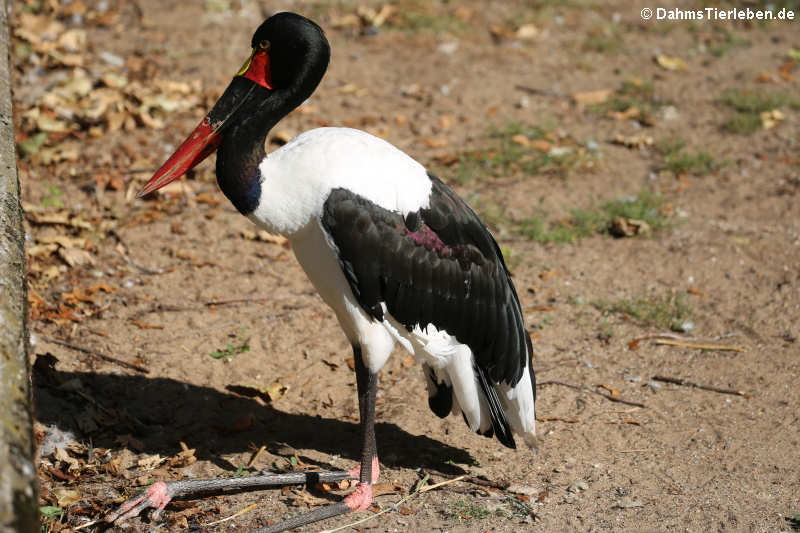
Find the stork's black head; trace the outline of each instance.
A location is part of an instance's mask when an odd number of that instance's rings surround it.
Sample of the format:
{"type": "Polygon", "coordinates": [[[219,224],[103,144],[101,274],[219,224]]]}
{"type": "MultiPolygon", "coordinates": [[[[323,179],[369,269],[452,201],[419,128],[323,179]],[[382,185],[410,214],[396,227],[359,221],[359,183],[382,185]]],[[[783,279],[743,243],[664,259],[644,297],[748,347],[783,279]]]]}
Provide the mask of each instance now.
{"type": "MultiPolygon", "coordinates": [[[[154,191],[177,179],[212,153],[225,141],[238,143],[237,160],[226,166],[231,174],[248,175],[263,155],[263,139],[270,128],[293,109],[311,96],[324,75],[330,59],[330,47],[322,29],[315,23],[297,14],[283,12],[274,15],[262,23],[252,37],[252,52],[216,104],[189,137],[156,173],[140,192],[140,196],[154,191]],[[233,170],[227,167],[242,167],[233,170]]],[[[218,179],[220,175],[220,160],[218,160],[218,179]]]]}
{"type": "Polygon", "coordinates": [[[327,68],[330,56],[330,48],[323,31],[316,23],[298,14],[287,12],[282,12],[272,16],[262,23],[252,37],[252,47],[254,51],[266,49],[269,53],[272,84],[275,89],[291,89],[306,92],[311,85],[309,95],[318,84],[327,68]]]}

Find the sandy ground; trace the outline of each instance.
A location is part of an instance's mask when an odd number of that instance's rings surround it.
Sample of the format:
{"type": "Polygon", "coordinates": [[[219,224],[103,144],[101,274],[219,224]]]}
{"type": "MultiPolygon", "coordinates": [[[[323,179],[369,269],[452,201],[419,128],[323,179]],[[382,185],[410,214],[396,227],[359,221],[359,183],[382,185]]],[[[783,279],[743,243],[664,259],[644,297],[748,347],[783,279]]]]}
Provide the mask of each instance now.
{"type": "MultiPolygon", "coordinates": [[[[800,326],[800,104],[790,96],[800,94],[800,22],[642,21],[639,3],[401,2],[383,13],[379,2],[95,2],[74,0],[71,7],[15,3],[18,29],[32,23],[23,12],[63,24],[57,35],[79,28],[86,39],[58,44],[83,58],[90,91],[105,89],[111,102],[95,122],[65,118],[45,99],[75,76],[76,66],[36,51],[44,44],[15,32],[16,101],[21,144],[44,130],[47,142],[20,160],[30,245],[33,357],[42,505],[46,507],[42,531],[73,531],[153,480],[244,474],[260,469],[351,468],[357,456],[357,406],[349,345],[286,246],[262,236],[221,195],[214,180],[212,160],[170,193],[138,201],[133,194],[197,122],[247,56],[251,31],[272,11],[290,9],[313,17],[325,28],[334,51],[329,72],[314,97],[273,131],[277,142],[318,125],[352,125],[383,136],[441,175],[489,221],[510,262],[537,354],[539,451],[513,450],[471,433],[460,418],[437,419],[428,409],[421,370],[399,349],[381,373],[377,407],[383,490],[373,509],[389,508],[428,474],[429,483],[468,477],[410,499],[350,531],[788,531],[800,529],[800,326]],[[584,211],[646,190],[662,196],[655,213],[666,226],[646,235],[617,239],[602,231],[562,244],[520,230],[533,216],[555,225],[584,211]],[[743,134],[724,127],[735,111],[722,101],[731,89],[776,95],[774,125],[766,129],[756,111],[754,132],[743,134]],[[181,105],[174,111],[153,107],[143,119],[140,88],[120,98],[112,74],[151,88],[158,79],[187,85],[162,89],[181,105]],[[683,155],[708,154],[707,166],[679,165],[665,147],[670,139],[684,142],[683,155]],[[638,90],[649,109],[607,104],[638,90]],[[654,377],[682,379],[717,391],[659,381],[654,377]],[[43,117],[67,123],[67,131],[51,131],[43,117]],[[551,166],[525,166],[546,153],[551,166]],[[68,157],[51,156],[57,147],[71,147],[68,157]]],[[[136,518],[113,531],[247,531],[338,497],[339,491],[295,487],[175,502],[159,521],[136,518]],[[225,523],[207,525],[242,510],[247,511],[225,523]]],[[[314,532],[371,515],[366,512],[307,527],[314,532]]]]}

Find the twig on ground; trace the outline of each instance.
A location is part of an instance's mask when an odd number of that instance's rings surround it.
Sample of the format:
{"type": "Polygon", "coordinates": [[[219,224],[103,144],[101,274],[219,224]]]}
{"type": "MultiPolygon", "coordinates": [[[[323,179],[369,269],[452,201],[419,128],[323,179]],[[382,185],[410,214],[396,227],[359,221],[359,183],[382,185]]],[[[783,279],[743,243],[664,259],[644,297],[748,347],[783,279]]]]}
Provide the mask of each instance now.
{"type": "Polygon", "coordinates": [[[76,351],[79,351],[111,363],[143,373],[150,373],[148,368],[124,361],[91,349],[87,348],[65,341],[45,336],[41,336],[42,340],[55,344],[61,345],[76,351]]]}
{"type": "Polygon", "coordinates": [[[515,85],[515,89],[532,94],[556,98],[569,98],[569,95],[565,94],[529,86],[519,85],[515,85]]]}
{"type": "Polygon", "coordinates": [[[653,376],[652,380],[700,389],[723,394],[727,394],[739,396],[750,399],[751,395],[744,392],[731,389],[720,388],[696,383],[679,378],[675,378],[663,376],[653,376]]]}
{"type": "Polygon", "coordinates": [[[276,295],[265,295],[256,295],[241,297],[227,298],[208,301],[204,302],[204,305],[209,306],[232,304],[240,303],[261,302],[279,300],[288,298],[290,295],[286,294],[276,295]]]}
{"type": "Polygon", "coordinates": [[[454,475],[441,472],[437,472],[436,475],[452,480],[455,480],[462,477],[464,482],[480,486],[504,490],[508,488],[511,484],[511,482],[507,480],[491,480],[487,478],[474,476],[470,477],[464,477],[465,474],[454,475]]]}
{"type": "Polygon", "coordinates": [[[693,343],[660,338],[655,340],[655,344],[660,345],[666,345],[714,351],[727,351],[746,352],[744,348],[733,346],[693,343]]]}
{"type": "Polygon", "coordinates": [[[205,528],[206,527],[222,523],[228,521],[248,512],[252,510],[259,505],[254,503],[238,511],[232,515],[228,517],[215,521],[205,524],[205,528]]]}
{"type": "Polygon", "coordinates": [[[247,469],[251,468],[260,455],[265,451],[266,447],[265,445],[262,445],[252,456],[247,465],[247,469]]]}
{"type": "Polygon", "coordinates": [[[535,385],[538,387],[548,385],[559,385],[583,392],[587,392],[601,396],[607,400],[633,406],[642,408],[646,408],[645,404],[638,402],[627,400],[597,391],[584,386],[576,385],[560,381],[552,380],[540,382],[535,385]]]}

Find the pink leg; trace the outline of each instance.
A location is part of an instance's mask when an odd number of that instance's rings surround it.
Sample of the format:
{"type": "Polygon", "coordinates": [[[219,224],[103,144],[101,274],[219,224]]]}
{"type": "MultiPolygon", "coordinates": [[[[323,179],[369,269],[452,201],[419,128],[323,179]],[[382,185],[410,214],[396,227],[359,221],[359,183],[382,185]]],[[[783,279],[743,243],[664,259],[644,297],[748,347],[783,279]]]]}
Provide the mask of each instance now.
{"type": "MultiPolygon", "coordinates": [[[[379,479],[380,469],[379,461],[377,457],[372,457],[372,465],[371,469],[372,476],[371,484],[377,483],[378,479],[379,479]]],[[[359,479],[361,471],[361,465],[360,464],[355,467],[349,471],[350,476],[355,479],[359,479]]]]}

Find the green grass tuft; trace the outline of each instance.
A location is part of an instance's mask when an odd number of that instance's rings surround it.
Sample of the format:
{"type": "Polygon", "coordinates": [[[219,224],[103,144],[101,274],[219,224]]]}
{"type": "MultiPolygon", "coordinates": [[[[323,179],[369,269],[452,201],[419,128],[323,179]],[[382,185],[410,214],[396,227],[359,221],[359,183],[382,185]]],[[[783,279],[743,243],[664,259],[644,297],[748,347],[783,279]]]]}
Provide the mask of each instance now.
{"type": "Polygon", "coordinates": [[[495,177],[506,177],[514,175],[555,174],[562,177],[575,168],[589,162],[591,156],[584,147],[573,144],[561,146],[556,143],[556,136],[550,132],[556,127],[545,123],[538,125],[530,125],[510,120],[505,126],[491,126],[487,132],[488,144],[483,148],[462,153],[453,168],[445,170],[441,174],[451,176],[458,183],[465,184],[482,179],[495,177]],[[543,140],[554,144],[554,148],[546,153],[518,143],[513,138],[518,135],[523,135],[528,141],[543,140]]]}
{"type": "Polygon", "coordinates": [[[678,331],[683,331],[683,324],[692,319],[692,310],[688,302],[687,293],[668,291],[662,295],[651,293],[631,299],[624,299],[613,301],[601,299],[590,302],[593,307],[605,313],[621,314],[629,317],[634,321],[644,326],[651,326],[661,328],[668,328],[678,331]]]}
{"type": "Polygon", "coordinates": [[[783,92],[770,92],[745,89],[730,89],[723,92],[717,103],[731,109],[732,113],[722,126],[724,130],[732,133],[748,135],[757,132],[762,126],[760,115],[763,112],[787,107],[796,110],[800,110],[800,100],[796,97],[783,92]]]}
{"type": "Polygon", "coordinates": [[[518,221],[515,232],[519,235],[540,243],[574,243],[598,233],[607,233],[611,223],[615,218],[620,217],[645,221],[653,231],[669,226],[669,220],[662,210],[666,201],[663,196],[644,190],[633,197],[606,202],[598,207],[590,209],[573,209],[569,218],[547,222],[543,216],[531,216],[518,221]]]}
{"type": "Polygon", "coordinates": [[[250,349],[248,342],[250,337],[247,334],[247,328],[243,327],[237,335],[236,333],[229,335],[235,339],[233,342],[227,342],[225,348],[213,351],[210,356],[215,359],[224,359],[233,357],[240,354],[248,352],[250,349]]]}
{"type": "Polygon", "coordinates": [[[722,165],[716,162],[712,156],[706,152],[700,151],[693,154],[683,150],[686,144],[684,140],[679,138],[669,138],[659,141],[656,146],[656,151],[662,155],[664,168],[668,170],[677,176],[684,174],[692,174],[700,176],[709,174],[719,169],[722,165]]]}
{"type": "Polygon", "coordinates": [[[605,116],[612,112],[617,112],[621,113],[633,108],[637,109],[639,113],[635,119],[642,124],[650,126],[656,123],[655,115],[660,108],[670,103],[655,96],[655,88],[652,81],[638,78],[631,78],[624,81],[609,100],[603,103],[586,107],[590,111],[601,116],[605,116]]]}
{"type": "Polygon", "coordinates": [[[497,514],[497,512],[493,512],[475,502],[465,498],[462,498],[451,502],[447,513],[450,519],[458,523],[463,523],[486,518],[497,514]]]}

